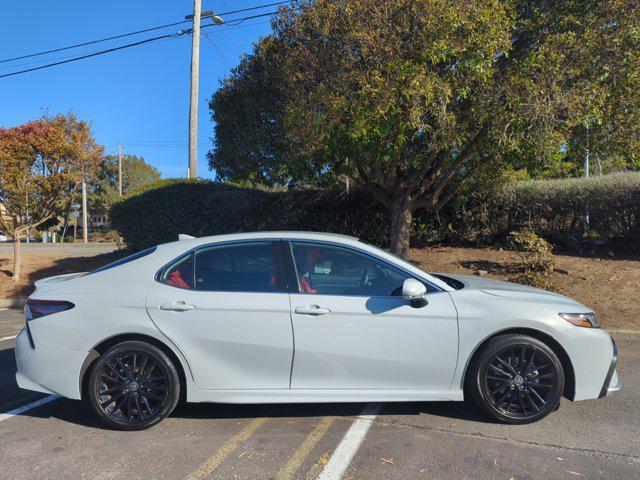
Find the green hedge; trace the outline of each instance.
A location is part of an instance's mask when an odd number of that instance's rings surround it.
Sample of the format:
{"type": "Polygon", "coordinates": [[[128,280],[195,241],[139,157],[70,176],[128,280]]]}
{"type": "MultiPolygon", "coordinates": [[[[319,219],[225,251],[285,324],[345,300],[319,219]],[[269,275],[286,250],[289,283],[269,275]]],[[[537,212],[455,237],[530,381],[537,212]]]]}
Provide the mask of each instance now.
{"type": "Polygon", "coordinates": [[[201,236],[247,231],[288,230],[323,231],[358,236],[364,240],[382,245],[386,244],[389,219],[387,212],[376,202],[363,193],[358,191],[347,194],[339,191],[313,190],[281,192],[268,192],[256,189],[229,186],[201,180],[168,179],[151,183],[127,196],[112,207],[111,216],[112,226],[118,231],[130,248],[139,249],[160,243],[176,240],[179,233],[201,236]]]}
{"type": "Polygon", "coordinates": [[[551,180],[533,180],[508,183],[496,192],[459,198],[442,213],[437,224],[429,226],[447,241],[463,240],[472,243],[485,243],[494,242],[514,230],[529,229],[555,244],[573,245],[577,243],[608,243],[634,250],[640,250],[640,172],[628,172],[593,177],[551,180]],[[589,219],[588,229],[585,221],[587,214],[589,219]]]}
{"type": "MultiPolygon", "coordinates": [[[[285,230],[324,231],[357,236],[366,241],[383,246],[388,244],[389,213],[364,192],[356,190],[347,195],[344,191],[316,190],[274,192],[224,185],[202,180],[169,179],[152,183],[130,194],[114,205],[111,214],[112,225],[131,248],[137,249],[177,239],[179,233],[201,236],[246,231],[285,230]]],[[[596,238],[636,250],[640,250],[640,173],[627,173],[580,179],[527,181],[510,183],[496,191],[461,196],[436,215],[417,211],[414,221],[414,241],[484,244],[496,243],[513,230],[530,229],[554,243],[570,244],[596,238]],[[585,237],[584,214],[589,211],[590,227],[585,237]]]]}
{"type": "Polygon", "coordinates": [[[503,189],[498,208],[503,207],[508,214],[507,223],[511,225],[524,225],[555,242],[565,242],[571,238],[579,239],[587,229],[585,221],[587,213],[589,218],[588,237],[596,236],[607,241],[625,240],[640,241],[640,173],[635,173],[613,174],[588,178],[521,182],[509,185],[503,189]]]}

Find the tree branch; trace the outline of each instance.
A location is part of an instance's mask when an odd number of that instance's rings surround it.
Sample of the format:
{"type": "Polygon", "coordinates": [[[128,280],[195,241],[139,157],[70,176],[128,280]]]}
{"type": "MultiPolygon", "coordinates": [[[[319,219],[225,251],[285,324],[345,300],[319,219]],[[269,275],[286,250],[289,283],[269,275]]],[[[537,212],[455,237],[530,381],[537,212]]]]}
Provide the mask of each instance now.
{"type": "Polygon", "coordinates": [[[368,176],[359,161],[355,159],[354,163],[359,177],[354,178],[359,185],[367,190],[378,200],[388,208],[391,208],[391,199],[386,190],[368,176]]]}
{"type": "MultiPolygon", "coordinates": [[[[448,168],[440,175],[437,174],[430,176],[432,181],[439,176],[439,178],[430,196],[435,202],[442,191],[453,177],[465,166],[465,160],[473,154],[479,145],[481,140],[488,130],[488,125],[484,124],[480,129],[457,156],[452,161],[448,168]]],[[[420,186],[418,190],[418,196],[423,195],[430,185],[429,179],[425,178],[420,186]]],[[[439,161],[435,171],[438,172],[446,165],[446,156],[439,161]]]]}

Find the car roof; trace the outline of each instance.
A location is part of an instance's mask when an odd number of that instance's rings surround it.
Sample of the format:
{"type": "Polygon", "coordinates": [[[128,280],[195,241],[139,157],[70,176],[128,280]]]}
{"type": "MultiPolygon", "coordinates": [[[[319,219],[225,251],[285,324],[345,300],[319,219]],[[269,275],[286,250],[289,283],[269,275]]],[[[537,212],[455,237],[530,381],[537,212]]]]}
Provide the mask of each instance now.
{"type": "Polygon", "coordinates": [[[317,232],[307,231],[259,231],[257,232],[248,232],[218,235],[212,236],[189,238],[183,240],[179,240],[180,245],[192,244],[194,246],[208,243],[212,243],[228,241],[242,240],[284,238],[314,240],[336,240],[345,243],[360,242],[357,237],[334,233],[317,232]]]}

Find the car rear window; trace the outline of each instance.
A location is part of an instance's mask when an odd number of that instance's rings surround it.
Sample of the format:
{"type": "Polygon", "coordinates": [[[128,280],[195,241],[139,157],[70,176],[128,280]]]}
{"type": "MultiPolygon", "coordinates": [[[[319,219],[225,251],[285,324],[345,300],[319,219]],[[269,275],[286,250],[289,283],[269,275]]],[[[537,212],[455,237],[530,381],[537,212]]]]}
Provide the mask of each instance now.
{"type": "Polygon", "coordinates": [[[157,247],[155,246],[146,249],[123,258],[93,270],[87,274],[92,274],[107,270],[130,262],[137,260],[150,254],[156,251],[157,247]]]}
{"type": "Polygon", "coordinates": [[[194,253],[192,252],[176,260],[166,267],[159,275],[159,279],[162,283],[184,289],[193,289],[194,281],[194,253]]]}

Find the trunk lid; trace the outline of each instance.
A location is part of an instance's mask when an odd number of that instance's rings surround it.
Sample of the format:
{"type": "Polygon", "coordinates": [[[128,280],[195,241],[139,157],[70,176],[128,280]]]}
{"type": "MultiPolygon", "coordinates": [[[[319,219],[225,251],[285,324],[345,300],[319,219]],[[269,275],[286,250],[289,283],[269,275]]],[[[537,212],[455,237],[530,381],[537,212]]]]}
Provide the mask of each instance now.
{"type": "Polygon", "coordinates": [[[86,272],[82,272],[78,273],[74,273],[66,274],[43,278],[34,282],[34,284],[36,291],[41,292],[51,291],[64,282],[72,279],[77,278],[86,274],[86,272]]]}

